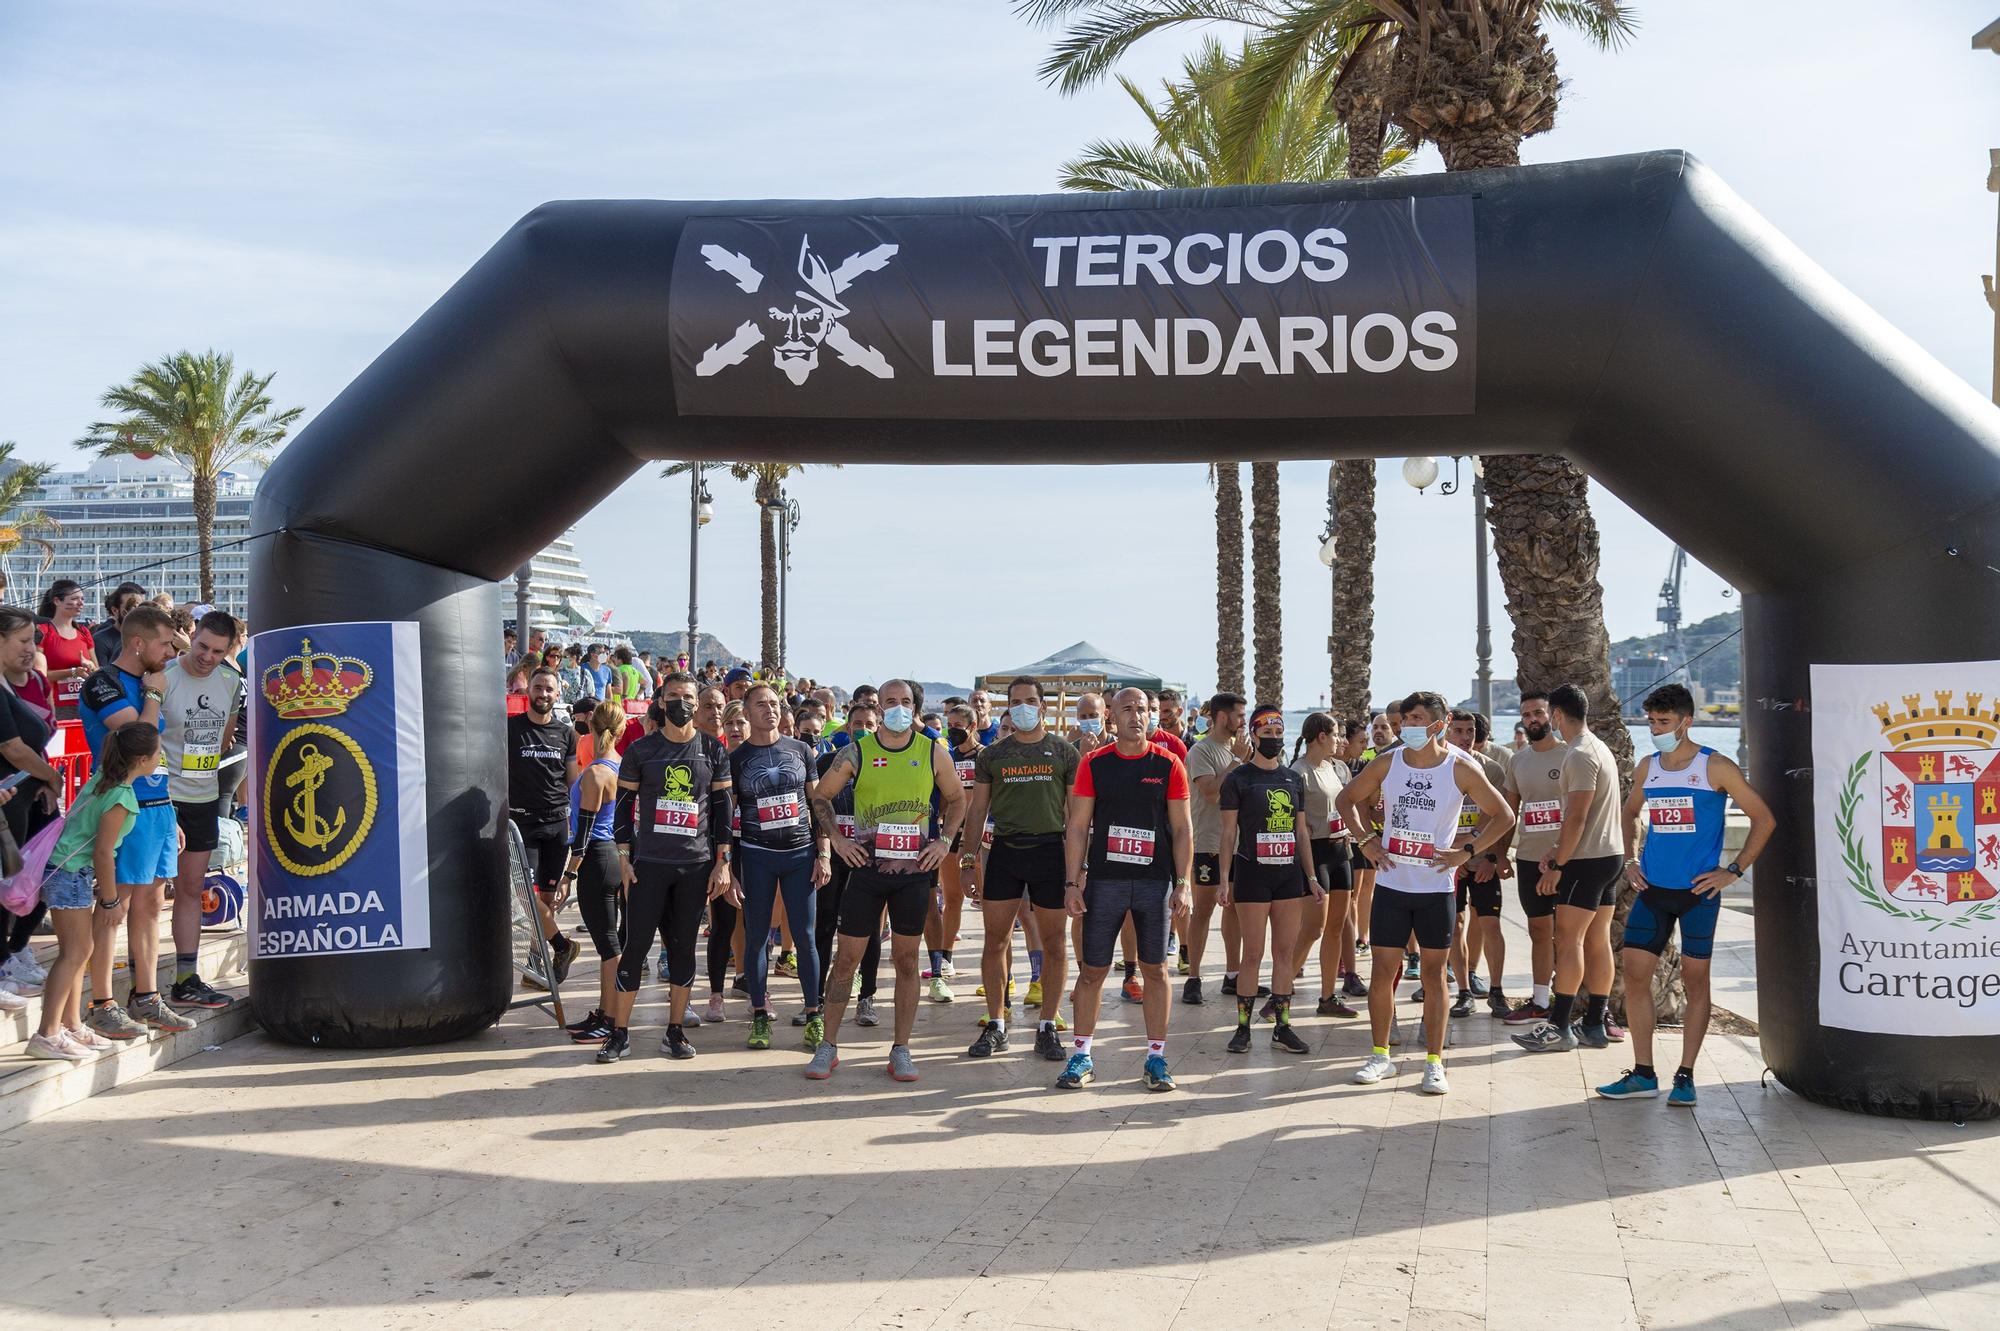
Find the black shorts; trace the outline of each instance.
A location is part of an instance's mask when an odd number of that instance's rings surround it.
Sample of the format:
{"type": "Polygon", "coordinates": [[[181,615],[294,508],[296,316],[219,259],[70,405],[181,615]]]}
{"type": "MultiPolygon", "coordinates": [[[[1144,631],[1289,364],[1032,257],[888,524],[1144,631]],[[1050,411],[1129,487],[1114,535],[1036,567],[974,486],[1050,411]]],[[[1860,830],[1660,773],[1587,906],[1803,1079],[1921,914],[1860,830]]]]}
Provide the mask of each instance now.
{"type": "Polygon", "coordinates": [[[1588,858],[1574,858],[1561,869],[1561,879],[1555,894],[1557,904],[1592,910],[1615,905],[1620,881],[1623,875],[1625,860],[1622,854],[1588,858]]]}
{"type": "Polygon", "coordinates": [[[1213,891],[1219,886],[1220,876],[1220,855],[1196,852],[1192,857],[1193,885],[1213,891]]]}
{"type": "Polygon", "coordinates": [[[1420,948],[1431,950],[1447,949],[1452,945],[1455,923],[1452,894],[1448,892],[1410,892],[1378,885],[1374,893],[1369,922],[1369,940],[1383,958],[1401,953],[1414,932],[1420,948]]]}
{"type": "Polygon", "coordinates": [[[936,885],[936,873],[926,872],[888,874],[872,869],[851,869],[841,897],[838,931],[843,937],[876,937],[885,907],[888,912],[892,933],[903,937],[923,935],[936,885]]]}
{"type": "Polygon", "coordinates": [[[1065,849],[1060,835],[1044,840],[1010,842],[999,838],[988,853],[981,890],[983,899],[993,901],[1016,901],[1026,894],[1036,908],[1054,910],[1064,909],[1065,849]]]}
{"type": "Polygon", "coordinates": [[[1475,916],[1497,918],[1501,912],[1502,895],[1499,867],[1496,863],[1493,875],[1483,883],[1476,880],[1469,871],[1460,873],[1464,889],[1461,910],[1467,903],[1475,916]]]}
{"type": "Polygon", "coordinates": [[[1309,894],[1302,869],[1296,862],[1274,869],[1261,868],[1238,857],[1232,867],[1232,897],[1235,902],[1247,904],[1267,904],[1298,899],[1309,894]]]}
{"type": "Polygon", "coordinates": [[[1556,895],[1542,895],[1537,890],[1542,871],[1538,859],[1524,859],[1517,856],[1517,893],[1525,917],[1529,919],[1552,917],[1557,903],[1556,895]]]}
{"type": "Polygon", "coordinates": [[[1171,883],[1163,879],[1092,878],[1087,883],[1079,955],[1082,965],[1107,968],[1112,964],[1115,947],[1128,917],[1135,927],[1137,961],[1148,966],[1164,964],[1169,930],[1171,883]]]}
{"type": "Polygon", "coordinates": [[[178,825],[185,838],[184,852],[213,852],[219,843],[219,821],[221,797],[201,802],[174,801],[174,810],[178,825]]]}
{"type": "Polygon", "coordinates": [[[1375,867],[1362,850],[1360,841],[1352,841],[1349,854],[1351,873],[1358,874],[1365,871],[1372,872],[1375,867]]]}
{"type": "Polygon", "coordinates": [[[526,823],[517,815],[511,815],[521,835],[530,876],[536,891],[547,894],[557,893],[560,889],[560,880],[568,859],[568,830],[564,821],[526,823]]]}
{"type": "Polygon", "coordinates": [[[1349,891],[1353,888],[1352,869],[1346,844],[1343,839],[1323,838],[1312,841],[1315,875],[1323,892],[1349,891]]]}

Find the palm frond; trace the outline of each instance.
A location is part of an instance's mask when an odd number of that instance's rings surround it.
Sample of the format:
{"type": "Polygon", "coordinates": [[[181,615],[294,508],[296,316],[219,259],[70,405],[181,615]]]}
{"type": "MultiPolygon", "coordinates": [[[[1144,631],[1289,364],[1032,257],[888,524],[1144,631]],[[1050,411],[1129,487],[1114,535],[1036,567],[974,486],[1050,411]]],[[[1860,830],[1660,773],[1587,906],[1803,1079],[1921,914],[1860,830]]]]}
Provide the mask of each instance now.
{"type": "Polygon", "coordinates": [[[1609,50],[1617,49],[1636,33],[1639,25],[1636,6],[1615,0],[1543,0],[1543,12],[1551,20],[1585,35],[1598,47],[1609,50]]]}
{"type": "Polygon", "coordinates": [[[1067,95],[1100,81],[1129,50],[1150,35],[1175,27],[1227,23],[1260,30],[1275,20],[1274,6],[1242,0],[1110,0],[1096,4],[1068,6],[1064,11],[1075,16],[1037,70],[1041,78],[1067,95]]]}

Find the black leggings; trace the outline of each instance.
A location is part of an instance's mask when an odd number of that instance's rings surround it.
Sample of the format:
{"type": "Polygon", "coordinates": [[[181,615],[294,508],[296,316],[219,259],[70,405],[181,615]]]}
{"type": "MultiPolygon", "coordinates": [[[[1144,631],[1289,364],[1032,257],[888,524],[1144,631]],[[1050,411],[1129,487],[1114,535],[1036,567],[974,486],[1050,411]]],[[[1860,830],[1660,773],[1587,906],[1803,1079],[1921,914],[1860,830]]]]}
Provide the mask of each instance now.
{"type": "Polygon", "coordinates": [[[725,898],[718,898],[709,903],[709,936],[706,949],[707,969],[711,992],[718,994],[723,992],[728,976],[728,968],[732,953],[732,941],[739,914],[739,909],[725,898]]]}
{"type": "Polygon", "coordinates": [[[657,929],[663,933],[667,944],[669,984],[691,988],[696,975],[695,953],[702,909],[706,900],[712,864],[706,862],[686,867],[634,860],[636,880],[628,892],[625,937],[627,944],[621,955],[615,983],[620,992],[635,993],[639,990],[652,937],[657,929]]]}
{"type": "MultiPolygon", "coordinates": [[[[815,941],[825,972],[830,974],[837,946],[837,931],[843,896],[851,869],[836,855],[832,858],[830,882],[820,893],[815,924],[815,941]]],[[[873,998],[877,992],[877,977],[881,959],[882,943],[879,927],[871,932],[859,966],[861,997],[873,998]]],[[[846,994],[837,997],[845,1002],[846,994]]]]}
{"type": "Polygon", "coordinates": [[[592,840],[588,844],[580,866],[577,884],[578,905],[587,931],[601,960],[617,958],[621,951],[621,926],[620,913],[621,877],[615,843],[607,840],[592,840]]]}

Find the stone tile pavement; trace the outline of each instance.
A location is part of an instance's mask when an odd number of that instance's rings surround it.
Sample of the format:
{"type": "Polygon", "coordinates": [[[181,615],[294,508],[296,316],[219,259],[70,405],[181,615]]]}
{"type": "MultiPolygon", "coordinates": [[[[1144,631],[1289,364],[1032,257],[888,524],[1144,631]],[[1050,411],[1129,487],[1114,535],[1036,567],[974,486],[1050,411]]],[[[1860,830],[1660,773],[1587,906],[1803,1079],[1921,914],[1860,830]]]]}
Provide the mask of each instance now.
{"type": "Polygon", "coordinates": [[[1228,1007],[1176,1008],[1170,1053],[1181,1090],[1152,1096],[1136,1082],[1143,1046],[1133,1007],[1108,1003],[1094,1088],[1059,1094],[1025,1042],[985,1063],[961,1057],[979,1010],[964,978],[955,1005],[925,1005],[915,1044],[923,1081],[902,1087],[881,1074],[888,1030],[850,1030],[836,1079],[812,1085],[785,1024],[771,1052],[743,1050],[745,1005],[732,1001],[729,1023],[693,1033],[702,1056],[674,1064],[657,1054],[658,987],[649,986],[628,1062],[600,1068],[531,1010],[462,1045],[367,1054],[299,1051],[254,1035],[1,1135],[0,1326],[431,1327],[812,1327],[812,1331],[1013,1328],[1423,1329],[2000,1327],[2000,1129],[1868,1119],[1819,1108],[1760,1080],[1754,1041],[1711,1040],[1696,1111],[1594,1101],[1587,1089],[1625,1067],[1623,1050],[1529,1057],[1486,1015],[1460,1022],[1449,1098],[1417,1096],[1415,1066],[1393,1086],[1348,1085],[1367,1041],[1361,1024],[1302,1018],[1312,1053],[1226,1055],[1228,1007]]]}

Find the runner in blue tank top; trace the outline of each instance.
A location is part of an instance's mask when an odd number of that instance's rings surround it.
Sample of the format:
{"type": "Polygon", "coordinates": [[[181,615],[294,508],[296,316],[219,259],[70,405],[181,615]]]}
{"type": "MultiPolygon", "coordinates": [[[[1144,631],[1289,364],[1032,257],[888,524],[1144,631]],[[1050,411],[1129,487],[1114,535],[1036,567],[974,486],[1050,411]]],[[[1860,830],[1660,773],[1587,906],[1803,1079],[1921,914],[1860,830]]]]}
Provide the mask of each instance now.
{"type": "Polygon", "coordinates": [[[1687,737],[1695,706],[1688,688],[1672,683],[1655,690],[1643,700],[1656,752],[1641,761],[1625,808],[1630,846],[1644,817],[1646,830],[1641,858],[1627,870],[1640,894],[1628,914],[1622,957],[1629,1026],[1636,1065],[1617,1082],[1596,1088],[1604,1099],[1652,1098],[1658,1095],[1658,1079],[1651,1061],[1655,1024],[1651,979],[1679,921],[1682,973],[1687,1001],[1681,1058],[1668,1103],[1691,1108],[1697,1101],[1692,1074],[1711,1012],[1710,959],[1723,890],[1741,878],[1763,850],[1776,826],[1773,814],[1735,763],[1687,737]],[[1733,798],[1748,817],[1751,825],[1740,856],[1722,865],[1727,800],[1733,798]]]}
{"type": "Polygon", "coordinates": [[[614,1026],[609,1015],[615,990],[615,974],[622,947],[622,893],[629,870],[619,855],[615,837],[619,757],[614,748],[628,721],[621,705],[609,700],[598,704],[587,719],[597,758],[580,772],[570,789],[569,849],[557,900],[565,901],[574,886],[584,924],[600,959],[600,983],[597,1007],[566,1029],[578,1043],[597,1043],[609,1038],[614,1026]]]}

